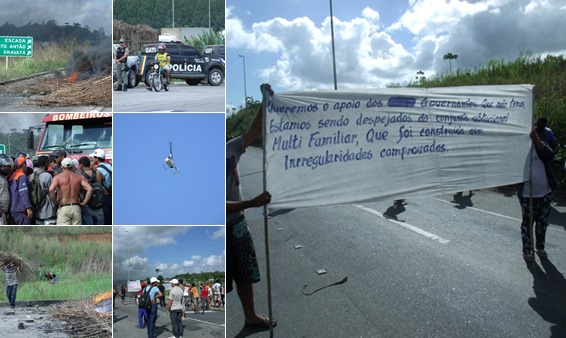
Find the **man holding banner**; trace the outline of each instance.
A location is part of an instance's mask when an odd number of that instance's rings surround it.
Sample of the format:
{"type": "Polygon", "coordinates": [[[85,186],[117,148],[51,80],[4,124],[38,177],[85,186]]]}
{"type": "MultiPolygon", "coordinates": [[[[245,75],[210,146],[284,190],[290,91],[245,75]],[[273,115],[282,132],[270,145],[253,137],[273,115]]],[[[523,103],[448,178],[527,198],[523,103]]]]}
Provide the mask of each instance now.
{"type": "Polygon", "coordinates": [[[521,230],[523,249],[523,256],[525,260],[532,260],[534,256],[531,241],[531,232],[529,228],[531,221],[531,211],[530,196],[532,199],[532,220],[534,221],[536,238],[535,250],[539,257],[547,259],[548,255],[545,250],[545,236],[548,225],[548,218],[553,197],[553,191],[557,188],[557,183],[551,169],[551,163],[554,157],[554,153],[548,144],[540,140],[536,128],[530,134],[533,146],[531,157],[531,177],[529,181],[518,184],[517,189],[517,193],[520,203],[522,211],[522,217],[521,230]]]}
{"type": "MultiPolygon", "coordinates": [[[[244,214],[244,209],[263,206],[271,202],[271,194],[266,191],[252,199],[243,200],[240,185],[240,179],[237,166],[241,156],[249,145],[261,135],[263,130],[263,109],[260,108],[249,129],[240,136],[232,139],[226,145],[226,156],[227,166],[226,189],[227,255],[228,259],[227,266],[227,284],[228,292],[232,291],[232,284],[235,280],[238,295],[244,311],[245,319],[245,326],[252,327],[269,328],[270,320],[255,313],[252,284],[260,281],[260,277],[255,250],[252,238],[248,228],[244,214]]],[[[273,95],[270,85],[264,83],[261,88],[273,95]]],[[[271,324],[274,328],[278,322],[272,320],[271,324]]]]}

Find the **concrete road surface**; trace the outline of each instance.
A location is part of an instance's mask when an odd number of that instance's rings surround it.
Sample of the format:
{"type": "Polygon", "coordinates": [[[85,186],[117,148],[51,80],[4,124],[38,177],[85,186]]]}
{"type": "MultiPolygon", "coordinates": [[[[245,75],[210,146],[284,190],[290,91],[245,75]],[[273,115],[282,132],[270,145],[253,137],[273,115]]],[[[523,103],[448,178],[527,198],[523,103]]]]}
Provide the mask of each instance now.
{"type": "Polygon", "coordinates": [[[215,86],[204,85],[190,86],[184,83],[178,82],[173,83],[168,92],[162,90],[159,92],[151,91],[147,91],[144,83],[142,82],[137,87],[128,89],[128,92],[115,91],[113,97],[113,112],[221,112],[225,112],[225,85],[215,86]]]}
{"type": "MultiPolygon", "coordinates": [[[[195,338],[216,338],[225,337],[225,313],[222,311],[207,311],[203,314],[196,314],[192,312],[186,314],[187,319],[183,322],[184,326],[184,337],[195,338]]],[[[113,329],[113,338],[130,338],[147,337],[147,328],[140,329],[138,325],[138,306],[130,297],[126,300],[125,304],[121,304],[120,298],[117,296],[113,329]]],[[[165,307],[158,307],[158,315],[155,332],[156,337],[164,338],[172,336],[172,327],[170,318],[165,311],[165,307]]]]}
{"type": "MultiPolygon", "coordinates": [[[[273,333],[277,337],[566,337],[566,205],[562,199],[552,205],[546,243],[549,259],[526,263],[522,257],[520,229],[521,209],[513,190],[476,190],[471,197],[467,194],[418,199],[407,198],[407,205],[395,205],[393,201],[301,209],[275,215],[269,219],[269,244],[270,248],[273,314],[278,323],[273,333]],[[346,283],[329,286],[346,278],[346,283]],[[325,274],[316,274],[324,268],[325,274]]],[[[254,239],[263,280],[254,287],[257,313],[268,314],[263,219],[260,208],[245,212],[254,239]]],[[[261,193],[261,151],[249,148],[240,160],[240,175],[245,199],[261,193]]],[[[244,327],[244,317],[236,292],[227,295],[227,337],[269,337],[268,331],[251,330],[244,327]]]]}

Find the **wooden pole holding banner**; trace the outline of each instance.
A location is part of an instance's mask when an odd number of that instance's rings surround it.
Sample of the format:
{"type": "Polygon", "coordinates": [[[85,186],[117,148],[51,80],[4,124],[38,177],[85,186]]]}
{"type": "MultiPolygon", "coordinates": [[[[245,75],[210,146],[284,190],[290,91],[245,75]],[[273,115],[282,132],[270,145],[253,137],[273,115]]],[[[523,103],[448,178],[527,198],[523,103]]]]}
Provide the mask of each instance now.
{"type": "MultiPolygon", "coordinates": [[[[533,158],[536,148],[531,139],[530,141],[531,143],[530,159],[529,182],[529,215],[530,213],[529,220],[529,232],[531,244],[532,254],[533,259],[531,264],[534,268],[535,264],[535,248],[534,217],[533,192],[532,179],[533,158]]],[[[534,89],[533,87],[532,96],[532,118],[533,124],[535,119],[534,102],[534,89]]]]}
{"type": "MultiPolygon", "coordinates": [[[[272,304],[271,289],[270,266],[269,241],[268,212],[267,204],[263,206],[264,224],[265,254],[266,252],[266,273],[268,300],[269,335],[272,338],[273,336],[273,323],[272,304]]],[[[270,99],[270,93],[262,87],[262,93],[263,97],[262,104],[262,140],[263,162],[263,192],[267,191],[267,181],[266,172],[267,168],[266,155],[266,130],[265,126],[267,107],[268,100],[270,99]]]]}

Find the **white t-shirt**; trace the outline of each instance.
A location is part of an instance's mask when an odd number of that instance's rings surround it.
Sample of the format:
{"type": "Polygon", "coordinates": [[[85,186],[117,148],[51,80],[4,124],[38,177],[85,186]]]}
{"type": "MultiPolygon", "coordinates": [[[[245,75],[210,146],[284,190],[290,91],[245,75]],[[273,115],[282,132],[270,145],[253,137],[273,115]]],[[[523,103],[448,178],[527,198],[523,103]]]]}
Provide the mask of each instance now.
{"type": "MultiPolygon", "coordinates": [[[[539,198],[544,196],[551,192],[552,190],[548,182],[548,179],[545,170],[544,164],[537,154],[537,152],[532,149],[532,179],[531,177],[532,185],[532,198],[539,198]]],[[[530,184],[528,180],[523,186],[522,195],[526,197],[530,197],[530,184]]]]}
{"type": "Polygon", "coordinates": [[[213,288],[215,292],[216,293],[220,293],[220,287],[221,287],[220,283],[215,283],[214,285],[213,283],[213,288]]]}

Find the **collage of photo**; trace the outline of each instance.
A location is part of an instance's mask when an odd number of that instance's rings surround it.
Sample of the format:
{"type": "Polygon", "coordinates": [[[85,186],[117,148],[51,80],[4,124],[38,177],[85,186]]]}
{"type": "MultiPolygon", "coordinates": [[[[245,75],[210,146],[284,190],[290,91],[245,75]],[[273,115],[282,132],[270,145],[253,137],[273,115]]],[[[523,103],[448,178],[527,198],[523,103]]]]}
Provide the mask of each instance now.
{"type": "Polygon", "coordinates": [[[0,334],[7,338],[351,338],[419,338],[566,337],[566,34],[566,5],[558,0],[416,0],[389,1],[339,0],[23,0],[0,3],[0,334]]]}
{"type": "Polygon", "coordinates": [[[0,285],[6,288],[6,297],[0,297],[1,331],[9,337],[183,337],[225,337],[226,280],[225,187],[226,102],[225,97],[225,2],[217,0],[181,1],[165,3],[126,0],[78,1],[24,1],[17,8],[0,5],[0,61],[0,218],[0,285]]]}

